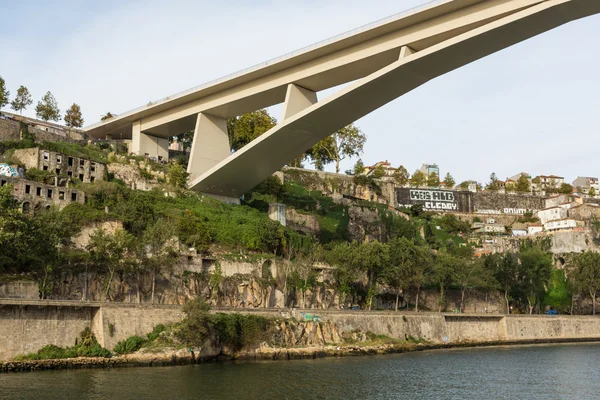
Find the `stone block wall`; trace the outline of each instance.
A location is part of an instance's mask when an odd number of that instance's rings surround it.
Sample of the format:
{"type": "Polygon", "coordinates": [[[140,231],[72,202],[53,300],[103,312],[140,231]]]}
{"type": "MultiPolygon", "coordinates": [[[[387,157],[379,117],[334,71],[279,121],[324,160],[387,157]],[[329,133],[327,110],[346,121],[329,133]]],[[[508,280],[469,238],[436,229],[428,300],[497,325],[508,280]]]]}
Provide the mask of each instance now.
{"type": "Polygon", "coordinates": [[[47,345],[52,344],[63,347],[74,345],[76,339],[85,328],[89,327],[95,311],[91,308],[87,307],[82,308],[51,306],[42,307],[36,306],[10,305],[3,305],[0,309],[0,360],[6,361],[17,355],[35,352],[47,345]]]}
{"type": "Polygon", "coordinates": [[[20,125],[18,122],[8,119],[0,118],[0,141],[7,140],[20,140],[20,125]]]}

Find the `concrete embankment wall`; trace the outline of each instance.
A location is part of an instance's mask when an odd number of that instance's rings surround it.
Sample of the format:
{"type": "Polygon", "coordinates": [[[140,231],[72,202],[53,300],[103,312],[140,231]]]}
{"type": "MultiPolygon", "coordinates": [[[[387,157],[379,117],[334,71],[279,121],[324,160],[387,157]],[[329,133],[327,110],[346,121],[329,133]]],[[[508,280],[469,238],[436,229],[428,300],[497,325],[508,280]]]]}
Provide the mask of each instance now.
{"type": "MultiPolygon", "coordinates": [[[[357,311],[326,311],[310,310],[311,314],[320,316],[323,320],[332,321],[338,325],[338,329],[347,331],[360,330],[402,339],[406,337],[422,338],[435,343],[487,342],[502,342],[600,339],[600,317],[584,316],[508,316],[497,314],[453,314],[374,312],[368,313],[357,311]]],[[[166,324],[178,321],[183,317],[179,306],[76,304],[62,305],[49,302],[11,304],[9,300],[0,301],[0,360],[6,361],[17,355],[35,352],[45,345],[72,346],[82,330],[89,327],[96,336],[100,344],[111,351],[117,342],[134,335],[144,336],[160,323],[166,324]]],[[[254,313],[271,316],[281,315],[273,310],[243,310],[242,313],[254,313]]],[[[302,319],[301,313],[296,310],[294,317],[302,319]]]]}
{"type": "Polygon", "coordinates": [[[35,352],[44,346],[52,344],[63,347],[72,346],[85,328],[90,328],[101,345],[111,351],[116,343],[129,337],[135,335],[143,336],[152,331],[155,326],[161,323],[165,324],[179,321],[181,317],[181,306],[170,307],[140,306],[60,305],[45,304],[41,303],[39,305],[25,304],[0,304],[0,360],[5,361],[10,359],[17,355],[35,352]]]}

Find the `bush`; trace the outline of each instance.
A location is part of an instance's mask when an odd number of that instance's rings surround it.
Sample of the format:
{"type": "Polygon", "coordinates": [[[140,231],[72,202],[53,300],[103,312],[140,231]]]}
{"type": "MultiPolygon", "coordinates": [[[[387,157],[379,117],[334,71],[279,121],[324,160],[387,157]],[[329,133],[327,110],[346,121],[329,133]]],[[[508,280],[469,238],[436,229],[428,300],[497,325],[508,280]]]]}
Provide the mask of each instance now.
{"type": "Polygon", "coordinates": [[[148,333],[147,335],[148,341],[150,341],[151,342],[156,340],[162,332],[164,332],[166,329],[165,325],[161,324],[155,326],[152,332],[148,333]]]}
{"type": "Polygon", "coordinates": [[[115,353],[120,354],[127,354],[132,353],[140,349],[143,345],[146,340],[139,336],[131,336],[125,340],[117,343],[113,349],[115,353]]]}
{"type": "Polygon", "coordinates": [[[49,345],[45,346],[37,352],[15,357],[14,360],[18,361],[27,360],[65,359],[65,358],[88,357],[98,357],[107,358],[111,357],[111,353],[107,349],[102,348],[89,328],[87,328],[80,333],[80,337],[78,340],[78,344],[72,347],[63,348],[55,345],[49,345]]]}

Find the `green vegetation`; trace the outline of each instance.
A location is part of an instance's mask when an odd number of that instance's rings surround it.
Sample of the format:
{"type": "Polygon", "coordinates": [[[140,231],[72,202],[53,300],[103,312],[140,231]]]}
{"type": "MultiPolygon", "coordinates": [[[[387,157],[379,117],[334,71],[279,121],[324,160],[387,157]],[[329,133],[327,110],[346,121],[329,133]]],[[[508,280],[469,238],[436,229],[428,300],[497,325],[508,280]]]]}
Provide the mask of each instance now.
{"type": "Polygon", "coordinates": [[[38,103],[35,109],[37,117],[45,121],[49,121],[50,120],[54,121],[58,121],[61,117],[59,108],[55,98],[49,90],[38,103]]]}
{"type": "Polygon", "coordinates": [[[108,358],[112,356],[110,352],[100,346],[92,332],[87,327],[80,335],[75,346],[64,348],[53,345],[49,345],[45,346],[37,352],[15,357],[13,361],[37,360],[56,359],[60,359],[82,357],[97,357],[108,358]]]}
{"type": "Polygon", "coordinates": [[[210,307],[202,298],[198,298],[185,304],[183,308],[185,318],[175,329],[176,336],[183,344],[201,347],[208,338],[213,342],[229,348],[234,351],[247,347],[257,345],[266,339],[271,321],[261,316],[236,314],[210,313],[210,307]]]}

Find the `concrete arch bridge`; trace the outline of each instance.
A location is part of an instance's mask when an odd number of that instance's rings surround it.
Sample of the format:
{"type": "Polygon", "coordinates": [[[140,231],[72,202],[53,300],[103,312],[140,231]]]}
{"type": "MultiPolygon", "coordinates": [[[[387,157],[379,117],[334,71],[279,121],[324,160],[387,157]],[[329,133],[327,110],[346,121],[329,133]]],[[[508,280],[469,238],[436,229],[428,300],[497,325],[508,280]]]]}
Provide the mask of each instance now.
{"type": "Polygon", "coordinates": [[[600,12],[600,0],[444,0],[373,24],[227,77],[187,91],[87,127],[87,133],[96,138],[131,138],[133,153],[158,157],[168,157],[168,137],[195,129],[188,170],[190,176],[189,187],[203,193],[224,199],[235,200],[290,161],[327,136],[432,79],[503,49],[559,26],[600,12]],[[237,152],[231,154],[225,120],[245,113],[282,103],[285,105],[279,124],[237,152]],[[316,92],[351,83],[325,99],[318,100],[316,92]]]}

